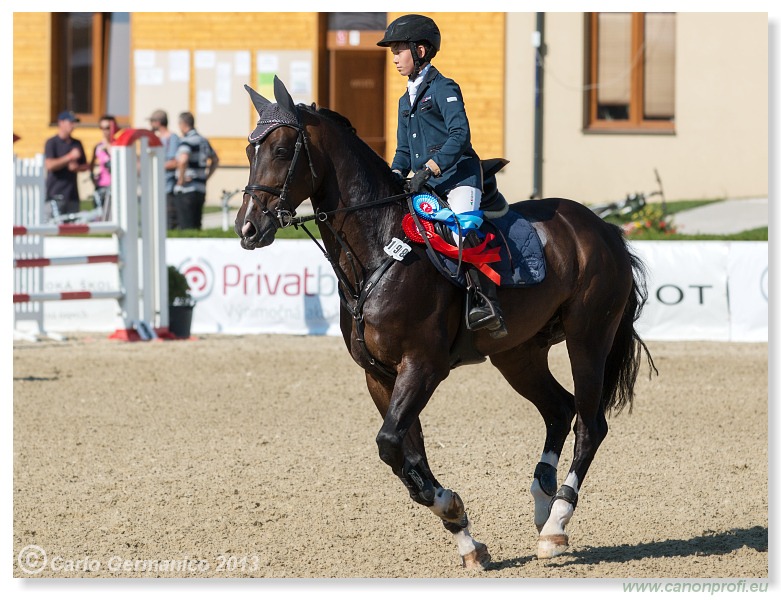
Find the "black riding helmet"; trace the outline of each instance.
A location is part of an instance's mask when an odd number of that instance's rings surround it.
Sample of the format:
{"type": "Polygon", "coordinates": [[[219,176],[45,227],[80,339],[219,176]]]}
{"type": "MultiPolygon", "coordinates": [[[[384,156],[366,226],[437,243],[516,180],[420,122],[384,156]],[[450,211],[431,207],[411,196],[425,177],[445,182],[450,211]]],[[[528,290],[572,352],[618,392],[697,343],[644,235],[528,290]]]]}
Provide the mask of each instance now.
{"type": "Polygon", "coordinates": [[[415,78],[420,71],[422,65],[430,61],[440,49],[441,41],[441,34],[436,24],[430,17],[414,14],[410,14],[398,18],[390,23],[382,40],[376,44],[382,47],[389,47],[394,43],[408,43],[411,51],[415,66],[415,70],[410,76],[411,80],[415,78]],[[418,56],[416,47],[419,43],[427,48],[423,58],[418,56]]]}

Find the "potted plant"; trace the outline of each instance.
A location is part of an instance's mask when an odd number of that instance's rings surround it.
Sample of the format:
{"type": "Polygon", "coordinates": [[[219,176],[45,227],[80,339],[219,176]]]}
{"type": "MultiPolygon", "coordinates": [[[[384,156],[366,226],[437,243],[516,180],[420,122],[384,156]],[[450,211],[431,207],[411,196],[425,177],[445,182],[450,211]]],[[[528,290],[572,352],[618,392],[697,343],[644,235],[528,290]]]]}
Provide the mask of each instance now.
{"type": "Polygon", "coordinates": [[[180,272],[175,266],[169,265],[167,269],[168,273],[169,321],[169,331],[178,338],[189,338],[192,320],[193,309],[195,305],[195,301],[191,296],[189,291],[190,287],[185,275],[180,272]]]}

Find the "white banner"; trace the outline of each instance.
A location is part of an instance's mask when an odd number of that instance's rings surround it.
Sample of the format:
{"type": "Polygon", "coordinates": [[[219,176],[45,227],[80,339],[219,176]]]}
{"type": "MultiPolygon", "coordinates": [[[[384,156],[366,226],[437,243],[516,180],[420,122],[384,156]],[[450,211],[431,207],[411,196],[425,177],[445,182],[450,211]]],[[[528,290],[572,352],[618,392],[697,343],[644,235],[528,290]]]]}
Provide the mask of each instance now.
{"type": "Polygon", "coordinates": [[[731,243],[728,262],[729,296],[731,323],[730,339],[734,341],[756,342],[768,340],[768,244],[764,242],[731,243]]]}
{"type": "MultiPolygon", "coordinates": [[[[167,240],[167,262],[185,272],[197,303],[193,314],[193,334],[217,333],[240,334],[271,333],[340,335],[337,281],[327,261],[311,241],[279,240],[267,248],[251,251],[242,250],[237,239],[181,239],[167,240]]],[[[664,242],[633,242],[633,247],[648,267],[648,302],[637,326],[642,338],[649,340],[701,340],[768,341],[768,243],[762,242],[664,242]]],[[[115,300],[87,300],[46,303],[45,324],[50,331],[91,331],[110,332],[122,326],[115,300]]],[[[115,265],[95,265],[45,268],[44,287],[45,291],[104,290],[118,289],[117,272],[115,265]]],[[[113,239],[51,238],[45,241],[46,257],[104,254],[117,251],[113,239]]]]}
{"type": "Polygon", "coordinates": [[[729,309],[727,287],[727,268],[728,244],[723,242],[683,242],[666,241],[637,243],[632,244],[647,267],[648,300],[637,326],[638,331],[643,339],[668,340],[679,340],[683,339],[729,341],[729,309]]]}
{"type": "Polygon", "coordinates": [[[295,240],[278,240],[268,247],[252,251],[241,249],[238,239],[169,239],[166,248],[168,263],[177,266],[187,277],[191,287],[191,293],[197,304],[193,313],[192,333],[222,333],[241,334],[274,333],[339,335],[339,303],[336,278],[329,264],[314,244],[295,240]]]}
{"type": "MultiPolygon", "coordinates": [[[[113,332],[124,327],[117,300],[97,300],[50,301],[44,304],[44,324],[46,329],[57,332],[72,331],[100,331],[113,332]]],[[[117,265],[108,263],[95,264],[48,267],[44,268],[43,288],[45,292],[95,291],[108,291],[121,290],[117,265]]],[[[48,258],[110,254],[117,254],[118,244],[114,238],[83,238],[51,237],[44,239],[44,256],[48,258]]]]}

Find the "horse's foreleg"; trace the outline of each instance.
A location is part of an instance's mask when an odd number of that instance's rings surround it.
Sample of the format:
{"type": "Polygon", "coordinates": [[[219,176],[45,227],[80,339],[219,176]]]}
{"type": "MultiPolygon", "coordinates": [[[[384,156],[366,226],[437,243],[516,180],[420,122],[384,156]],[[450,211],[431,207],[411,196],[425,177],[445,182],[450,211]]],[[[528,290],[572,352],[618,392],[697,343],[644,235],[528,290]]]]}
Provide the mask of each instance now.
{"type": "MultiPolygon", "coordinates": [[[[441,487],[428,464],[420,421],[417,417],[403,440],[402,447],[404,459],[401,473],[393,470],[408,490],[412,499],[416,502],[428,507],[435,515],[441,519],[446,529],[453,534],[464,567],[481,569],[491,559],[486,546],[473,538],[469,529],[470,524],[461,498],[455,491],[441,487]]],[[[367,385],[374,401],[383,418],[387,416],[393,392],[393,386],[374,378],[371,374],[367,373],[367,385]]]]}
{"type": "Polygon", "coordinates": [[[407,484],[411,491],[417,489],[420,502],[429,506],[433,504],[434,498],[433,482],[426,477],[422,466],[405,458],[403,447],[405,438],[438,385],[448,375],[447,365],[440,369],[412,359],[405,359],[404,364],[397,377],[393,386],[382,426],[376,438],[380,458],[407,484]]]}

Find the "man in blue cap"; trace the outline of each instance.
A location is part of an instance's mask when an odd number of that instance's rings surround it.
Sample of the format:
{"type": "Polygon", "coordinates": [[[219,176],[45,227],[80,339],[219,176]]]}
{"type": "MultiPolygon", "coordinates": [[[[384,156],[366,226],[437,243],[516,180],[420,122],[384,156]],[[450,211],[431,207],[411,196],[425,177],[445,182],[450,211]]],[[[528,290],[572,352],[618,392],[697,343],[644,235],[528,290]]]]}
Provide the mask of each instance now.
{"type": "Polygon", "coordinates": [[[82,143],[71,136],[76,124],[80,121],[76,114],[69,110],[60,113],[57,118],[58,131],[56,135],[46,141],[45,146],[45,167],[47,171],[46,188],[47,200],[56,200],[58,209],[60,214],[79,212],[79,197],[77,183],[77,173],[89,169],[82,143]]]}

